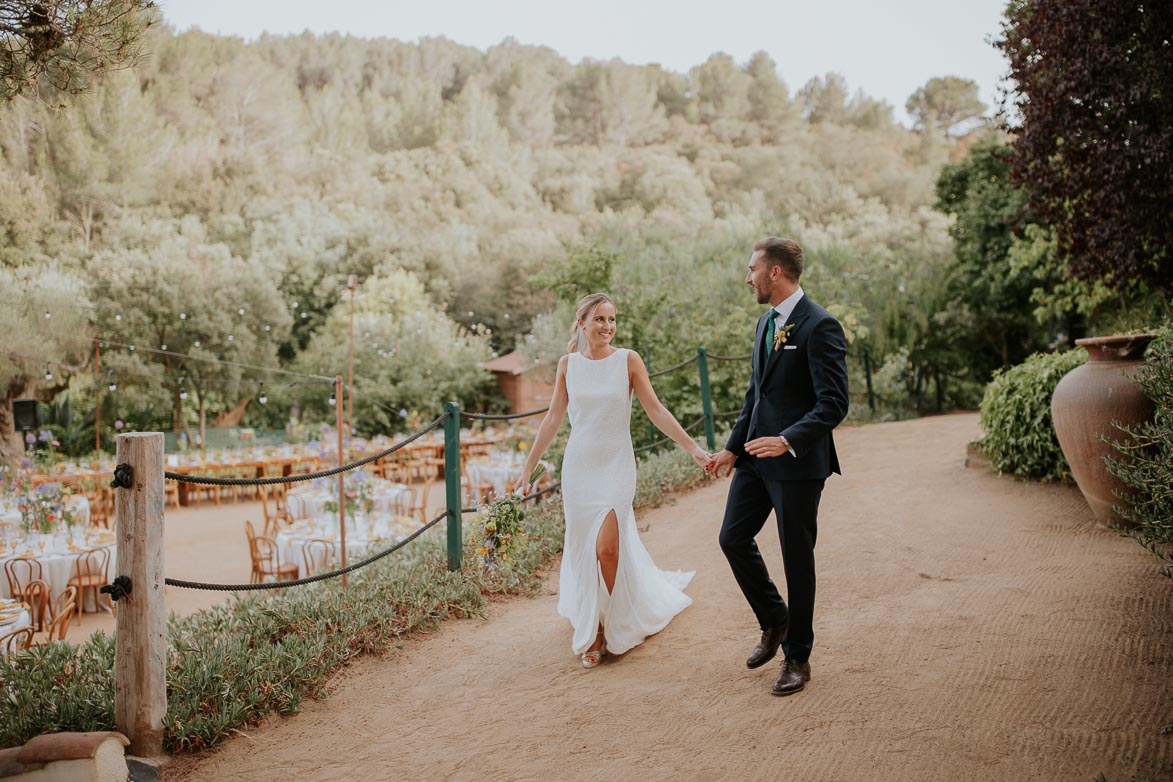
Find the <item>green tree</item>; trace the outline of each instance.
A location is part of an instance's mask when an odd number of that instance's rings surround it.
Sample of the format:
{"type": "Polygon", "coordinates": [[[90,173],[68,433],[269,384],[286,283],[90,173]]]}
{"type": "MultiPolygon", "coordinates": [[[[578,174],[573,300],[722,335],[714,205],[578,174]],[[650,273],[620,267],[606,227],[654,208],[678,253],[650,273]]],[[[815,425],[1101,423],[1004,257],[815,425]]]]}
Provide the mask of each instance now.
{"type": "Polygon", "coordinates": [[[1075,277],[1089,282],[1101,280],[1115,287],[1134,288],[1141,282],[1169,292],[1173,287],[1173,164],[1173,90],[1173,59],[1169,52],[1173,34],[1173,6],[1168,3],[1111,4],[1087,0],[1015,0],[1007,6],[1001,38],[994,43],[1008,57],[1014,92],[1006,97],[1014,111],[1004,111],[1014,134],[1013,176],[1028,195],[1032,210],[1055,230],[1058,251],[1075,277]]]}
{"type": "MultiPolygon", "coordinates": [[[[1009,149],[991,139],[975,146],[964,161],[946,166],[938,179],[938,209],[957,217],[951,229],[957,262],[950,282],[951,306],[941,327],[952,332],[956,350],[970,354],[979,377],[1001,367],[1017,364],[1034,352],[1046,349],[1049,334],[1032,315],[1031,300],[1036,287],[1052,287],[1059,282],[1053,266],[1047,263],[1047,256],[1034,256],[1034,266],[1013,265],[1009,258],[1017,242],[1023,241],[1025,230],[1033,222],[1027,211],[1025,194],[1009,181],[1009,149]]],[[[1073,329],[1078,327],[1069,314],[1062,333],[1071,339],[1073,329]]]]}
{"type": "Polygon", "coordinates": [[[133,64],[140,54],[140,40],[145,28],[153,23],[155,2],[147,0],[0,0],[0,98],[9,101],[18,96],[36,92],[43,79],[46,86],[61,93],[75,94],[84,90],[103,73],[133,64]]]}
{"type": "Polygon", "coordinates": [[[82,278],[54,263],[37,263],[11,268],[0,265],[0,287],[9,303],[0,309],[0,464],[12,466],[22,458],[24,451],[22,436],[14,427],[12,402],[18,399],[49,400],[68,385],[71,377],[86,368],[91,335],[88,327],[89,303],[82,278]]]}
{"type": "Polygon", "coordinates": [[[913,119],[915,128],[925,133],[941,133],[951,136],[967,132],[977,123],[987,108],[978,95],[978,85],[973,80],[952,76],[931,78],[921,87],[916,90],[906,103],[906,110],[913,119]]]}
{"type": "MultiPolygon", "coordinates": [[[[364,436],[403,430],[405,423],[400,411],[417,411],[428,419],[440,413],[443,403],[453,398],[467,407],[474,407],[482,399],[492,375],[478,367],[491,356],[488,340],[482,335],[466,329],[449,319],[429,297],[422,284],[411,272],[399,271],[361,281],[355,302],[354,353],[355,390],[354,419],[357,432],[364,436]]],[[[317,374],[345,373],[338,362],[347,356],[350,327],[350,305],[346,301],[335,306],[296,363],[297,368],[317,374]]],[[[333,413],[322,389],[304,385],[294,387],[289,394],[300,403],[302,415],[327,417],[333,413]]]]}

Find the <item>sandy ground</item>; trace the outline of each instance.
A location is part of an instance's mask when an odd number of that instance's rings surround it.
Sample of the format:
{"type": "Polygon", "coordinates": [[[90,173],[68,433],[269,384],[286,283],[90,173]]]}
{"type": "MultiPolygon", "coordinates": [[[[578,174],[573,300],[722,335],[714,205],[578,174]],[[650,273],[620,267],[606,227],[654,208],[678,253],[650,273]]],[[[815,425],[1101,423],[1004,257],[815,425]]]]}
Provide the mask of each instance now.
{"type": "MultiPolygon", "coordinates": [[[[1173,779],[1173,736],[1160,736],[1159,727],[1173,719],[1173,583],[1157,574],[1157,561],[1133,542],[1095,524],[1077,489],[1030,484],[964,465],[965,444],[978,435],[976,416],[967,414],[841,430],[837,437],[847,476],[830,479],[823,501],[817,557],[820,571],[812,681],[804,692],[784,699],[769,694],[778,664],[749,672],[743,665],[758,630],[716,543],[727,482],[700,489],[670,506],[641,514],[644,542],[662,567],[694,569],[693,605],[643,645],[588,672],[570,652],[570,628],[555,612],[557,577],[548,577],[545,595],[496,604],[489,619],[454,621],[384,657],[360,660],[335,678],[333,696],[229,741],[216,751],[172,761],[166,779],[196,781],[469,779],[482,780],[613,779],[678,780],[1091,780],[1102,771],[1110,781],[1173,779]]],[[[234,577],[247,570],[243,538],[233,547],[209,534],[208,510],[174,515],[168,526],[168,574],[195,575],[215,562],[234,577]]],[[[776,533],[770,523],[760,542],[777,581],[782,577],[776,533]]],[[[197,597],[175,596],[193,608],[197,597]]],[[[223,517],[247,511],[228,506],[223,517]]]]}

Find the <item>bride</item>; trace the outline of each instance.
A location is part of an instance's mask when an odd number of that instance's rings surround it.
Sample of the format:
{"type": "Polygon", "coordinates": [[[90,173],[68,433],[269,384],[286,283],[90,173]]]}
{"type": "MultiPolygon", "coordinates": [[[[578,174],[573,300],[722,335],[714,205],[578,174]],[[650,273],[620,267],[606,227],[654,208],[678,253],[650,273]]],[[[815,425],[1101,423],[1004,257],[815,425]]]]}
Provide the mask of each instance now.
{"type": "MultiPolygon", "coordinates": [[[[616,330],[616,308],[608,296],[597,292],[580,300],[567,355],[560,359],[550,407],[539,427],[522,475],[530,476],[561,426],[565,412],[570,412],[571,432],[565,452],[561,474],[566,525],[558,610],[573,626],[572,648],[585,668],[595,668],[609,651],[622,654],[657,632],[693,601],[682,592],[694,573],[659,570],[638,537],[632,505],[636,484],[636,466],[630,434],[631,392],[635,392],[652,422],[705,469],[713,457],[698,446],[656,397],[645,365],[637,352],[611,345],[616,330]]],[[[522,490],[528,494],[535,488],[530,484],[522,490]]]]}

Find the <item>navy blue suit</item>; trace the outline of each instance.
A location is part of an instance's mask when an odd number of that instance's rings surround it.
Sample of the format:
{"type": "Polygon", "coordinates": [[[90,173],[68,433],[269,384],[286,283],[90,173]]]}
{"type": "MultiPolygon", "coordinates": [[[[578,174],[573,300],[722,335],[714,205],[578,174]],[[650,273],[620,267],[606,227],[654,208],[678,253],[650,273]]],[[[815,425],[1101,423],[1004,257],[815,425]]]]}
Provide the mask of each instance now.
{"type": "Polygon", "coordinates": [[[758,322],[754,344],[753,371],[742,410],[724,447],[737,457],[720,536],[721,545],[736,578],[762,629],[789,624],[782,651],[789,657],[805,662],[813,646],[813,613],[815,594],[814,550],[817,533],[817,511],[826,477],[841,472],[831,430],[848,414],[848,392],[845,336],[840,323],[828,312],[804,294],[790,316],[786,343],[775,350],[765,343],[768,318],[776,314],[771,308],[758,322]],[[755,540],[772,510],[775,514],[781,540],[788,599],[784,602],[768,573],[755,540]],[[744,443],[760,436],[784,436],[794,451],[777,457],[755,457],[744,452],[744,443]]]}

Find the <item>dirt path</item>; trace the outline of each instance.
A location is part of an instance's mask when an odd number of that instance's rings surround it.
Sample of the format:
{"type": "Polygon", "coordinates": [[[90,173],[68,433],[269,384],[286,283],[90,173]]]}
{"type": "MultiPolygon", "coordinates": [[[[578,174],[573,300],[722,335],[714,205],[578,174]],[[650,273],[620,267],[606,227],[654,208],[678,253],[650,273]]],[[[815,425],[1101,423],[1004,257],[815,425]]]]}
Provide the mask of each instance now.
{"type": "MultiPolygon", "coordinates": [[[[829,481],[820,515],[819,585],[812,681],[805,692],[785,699],[768,694],[778,665],[747,672],[743,662],[758,633],[716,542],[726,489],[725,481],[641,516],[644,541],[662,568],[695,568],[694,605],[642,646],[589,672],[569,653],[570,629],[555,613],[557,578],[547,581],[551,594],[499,604],[489,620],[457,621],[385,658],[360,661],[337,678],[334,695],[195,760],[175,763],[166,778],[200,781],[456,779],[843,780],[1091,780],[1102,771],[1110,781],[1173,779],[1173,736],[1159,736],[1159,727],[1173,719],[1173,583],[1156,575],[1156,560],[1130,541],[1096,526],[1076,489],[1033,485],[963,466],[966,442],[978,435],[976,415],[959,415],[841,430],[838,438],[847,476],[829,481]]],[[[772,572],[782,577],[776,533],[760,540],[772,572]]]]}

